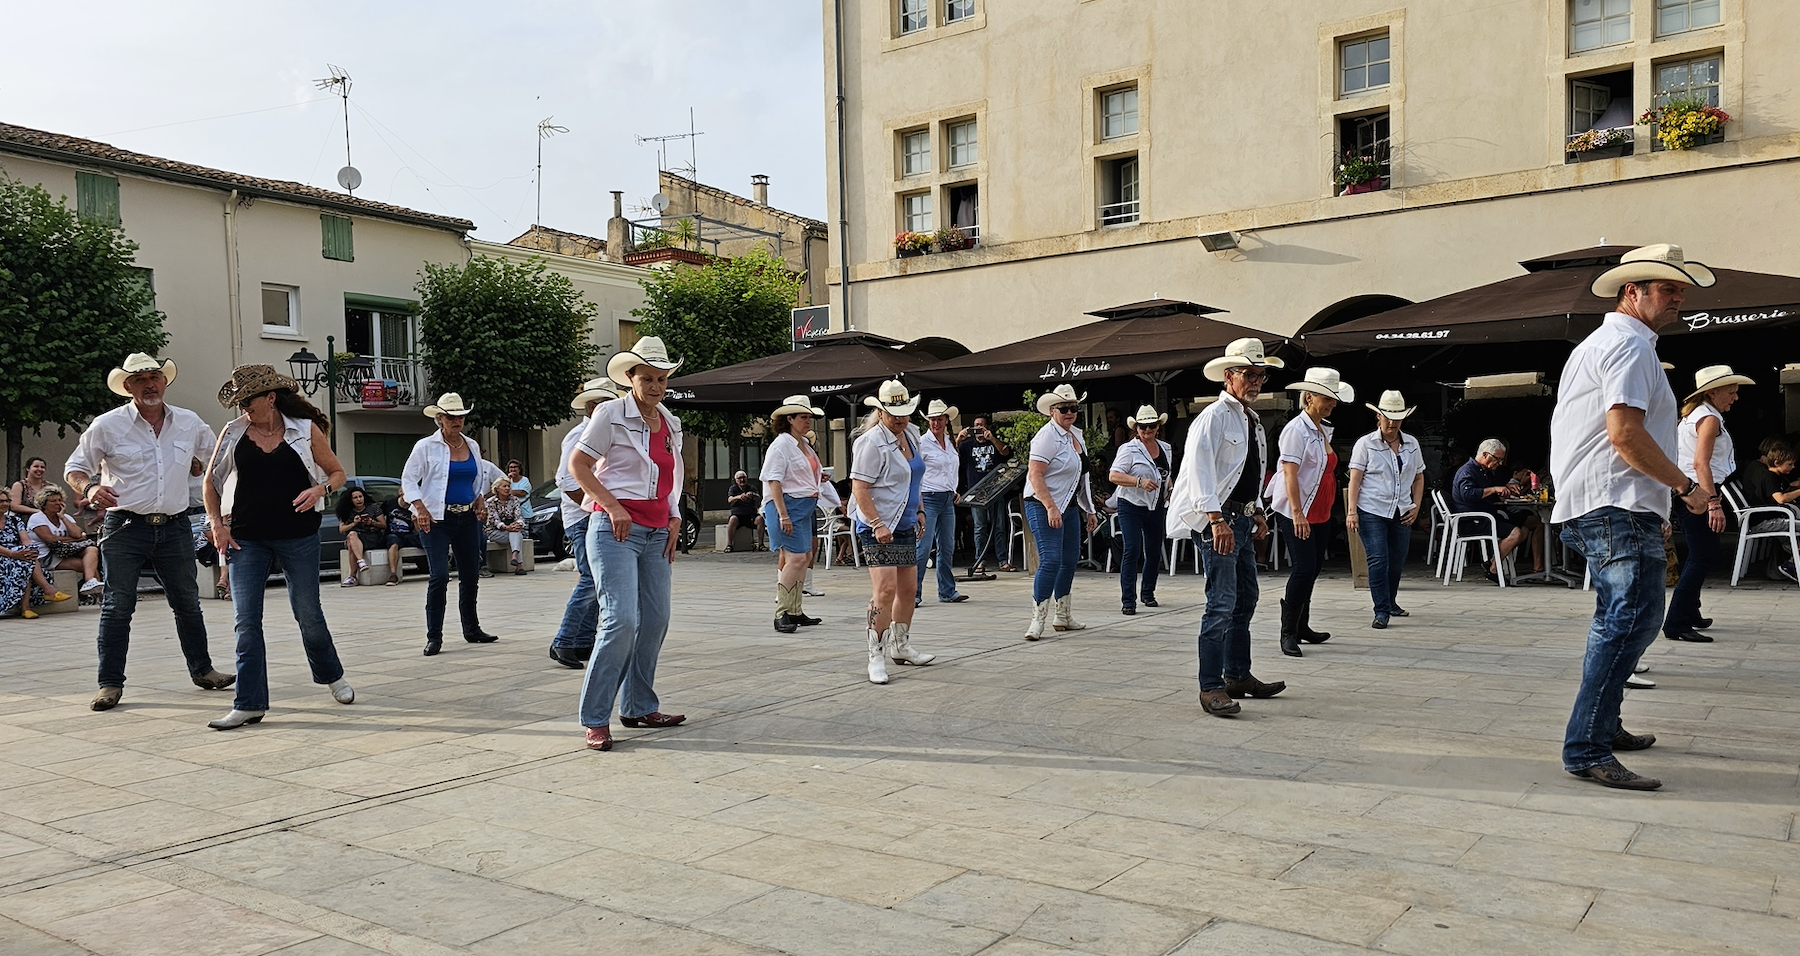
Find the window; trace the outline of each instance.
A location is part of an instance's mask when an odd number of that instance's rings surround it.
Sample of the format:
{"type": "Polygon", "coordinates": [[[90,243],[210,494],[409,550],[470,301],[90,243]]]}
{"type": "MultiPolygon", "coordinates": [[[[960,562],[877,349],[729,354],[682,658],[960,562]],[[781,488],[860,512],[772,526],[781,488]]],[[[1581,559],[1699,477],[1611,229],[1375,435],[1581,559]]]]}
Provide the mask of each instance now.
{"type": "Polygon", "coordinates": [[[1378,187],[1384,189],[1391,185],[1390,150],[1390,114],[1386,111],[1368,115],[1340,119],[1339,137],[1341,148],[1340,152],[1373,160],[1379,166],[1378,187]]]}
{"type": "Polygon", "coordinates": [[[1348,95],[1386,87],[1390,80],[1390,37],[1383,35],[1345,42],[1340,45],[1340,94],[1348,95]]]}
{"type": "Polygon", "coordinates": [[[949,164],[953,169],[973,165],[978,161],[977,124],[973,121],[951,124],[946,131],[949,145],[949,164]]]}
{"type": "Polygon", "coordinates": [[[1565,162],[1569,163],[1631,155],[1634,148],[1634,114],[1632,110],[1633,71],[1627,69],[1610,73],[1571,78],[1568,83],[1569,102],[1568,147],[1565,152],[1565,162]]]}
{"type": "Polygon", "coordinates": [[[923,30],[928,26],[929,19],[927,0],[900,0],[899,34],[909,34],[923,30]]]}
{"type": "Polygon", "coordinates": [[[1660,37],[1672,34],[1719,24],[1720,20],[1720,0],[1656,0],[1656,36],[1660,37]]]}
{"type": "Polygon", "coordinates": [[[1136,85],[1102,93],[1102,140],[1110,140],[1136,134],[1139,130],[1138,91],[1136,85]]]}
{"type": "Polygon", "coordinates": [[[1134,156],[1103,160],[1101,166],[1102,202],[1098,211],[1101,226],[1125,225],[1139,221],[1141,208],[1138,157],[1134,156]]]}
{"type": "Polygon", "coordinates": [[[300,330],[300,319],[298,289],[291,286],[265,284],[261,287],[262,299],[262,321],[264,334],[298,335],[300,330]]]}
{"type": "Polygon", "coordinates": [[[76,172],[77,211],[78,217],[114,225],[120,224],[119,195],[119,183],[116,178],[92,173],[76,172]]]}
{"type": "Polygon", "coordinates": [[[950,225],[955,226],[973,243],[978,243],[980,238],[979,203],[979,193],[977,183],[949,187],[947,199],[949,207],[950,225]]]}
{"type": "Polygon", "coordinates": [[[944,22],[951,23],[972,17],[974,13],[974,0],[946,0],[944,22]]]}
{"type": "MultiPolygon", "coordinates": [[[[401,406],[421,404],[417,398],[424,394],[421,370],[416,359],[416,317],[409,312],[388,311],[346,306],[344,350],[374,361],[373,377],[395,383],[394,401],[401,406]]],[[[344,396],[351,400],[361,400],[358,396],[344,396]]]]}
{"type": "Polygon", "coordinates": [[[1631,35],[1631,0],[1572,0],[1570,7],[1569,46],[1571,52],[1580,52],[1627,42],[1631,35]]]}
{"type": "Polygon", "coordinates": [[[1655,106],[1665,106],[1673,97],[1682,96],[1703,99],[1706,105],[1717,107],[1720,103],[1720,86],[1721,56],[1715,55],[1688,61],[1657,64],[1655,106]]]}
{"type": "Polygon", "coordinates": [[[902,171],[905,176],[925,174],[932,171],[930,135],[928,131],[921,130],[902,134],[902,171]]]}
{"type": "Polygon", "coordinates": [[[322,239],[322,256],[327,259],[346,261],[354,261],[352,223],[350,218],[327,213],[321,215],[322,239]]]}
{"type": "Polygon", "coordinates": [[[904,227],[906,231],[924,233],[933,231],[932,216],[932,202],[930,193],[916,193],[907,195],[902,198],[904,227]]]}

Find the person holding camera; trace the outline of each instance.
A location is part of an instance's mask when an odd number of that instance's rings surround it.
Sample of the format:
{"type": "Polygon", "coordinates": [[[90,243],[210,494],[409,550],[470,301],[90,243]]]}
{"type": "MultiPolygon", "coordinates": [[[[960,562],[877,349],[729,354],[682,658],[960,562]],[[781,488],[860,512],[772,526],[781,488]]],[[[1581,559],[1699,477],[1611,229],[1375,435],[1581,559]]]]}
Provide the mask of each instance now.
{"type": "MultiPolygon", "coordinates": [[[[1011,457],[1011,450],[991,427],[991,416],[975,415],[970,426],[957,435],[957,450],[962,469],[962,485],[965,493],[1011,457]]],[[[1006,499],[997,497],[987,505],[971,508],[974,530],[976,552],[972,569],[973,574],[984,574],[990,551],[999,558],[998,570],[1011,572],[1017,570],[1010,565],[1010,541],[1005,532],[1006,499]]]]}
{"type": "Polygon", "coordinates": [[[384,508],[368,496],[364,490],[352,488],[341,495],[336,507],[339,532],[345,535],[345,543],[355,563],[355,570],[346,572],[341,587],[353,587],[359,584],[357,574],[368,567],[366,556],[370,548],[379,549],[387,547],[389,572],[387,584],[398,585],[397,570],[399,566],[399,538],[390,532],[384,508]]]}

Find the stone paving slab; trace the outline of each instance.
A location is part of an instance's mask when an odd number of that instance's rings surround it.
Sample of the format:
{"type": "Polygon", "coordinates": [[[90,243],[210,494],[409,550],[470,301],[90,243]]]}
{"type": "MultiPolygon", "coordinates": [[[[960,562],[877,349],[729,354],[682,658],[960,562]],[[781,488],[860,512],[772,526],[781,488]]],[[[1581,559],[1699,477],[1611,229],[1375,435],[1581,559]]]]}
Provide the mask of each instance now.
{"type": "MultiPolygon", "coordinates": [[[[1191,573],[1163,579],[1160,608],[1118,616],[1113,577],[1080,574],[1075,609],[1090,628],[1024,643],[1030,581],[1020,574],[966,586],[971,602],[921,608],[914,643],[941,656],[930,668],[898,667],[885,688],[866,683],[859,652],[868,578],[852,568],[817,574],[828,596],[807,603],[827,624],[786,636],[771,631],[773,570],[767,555],[696,555],[679,560],[674,620],[658,674],[664,709],[690,716],[675,730],[616,729],[613,753],[586,753],[574,717],[580,676],[544,656],[573,577],[549,569],[483,581],[483,622],[504,640],[420,656],[423,586],[328,590],[323,601],[359,699],[345,708],[311,682],[283,601],[268,605],[273,709],[261,725],[218,734],[204,728],[231,700],[187,681],[166,609],[142,604],[123,705],[103,715],[90,712],[94,611],[0,624],[0,951],[9,956],[178,953],[307,956],[635,952],[682,954],[1136,954],[1792,953],[1800,936],[1800,652],[1794,587],[1707,588],[1716,644],[1656,644],[1647,655],[1658,689],[1627,694],[1626,724],[1660,741],[1626,763],[1666,781],[1659,794],[1607,792],[1562,773],[1557,748],[1577,682],[1591,593],[1408,579],[1402,599],[1414,615],[1374,632],[1364,594],[1331,572],[1320,582],[1313,621],[1335,635],[1297,660],[1279,656],[1273,631],[1281,574],[1263,580],[1267,608],[1254,624],[1256,674],[1291,687],[1227,722],[1200,712],[1193,675],[1202,581],[1191,573]]],[[[230,607],[205,601],[215,659],[229,667],[230,607]]]]}

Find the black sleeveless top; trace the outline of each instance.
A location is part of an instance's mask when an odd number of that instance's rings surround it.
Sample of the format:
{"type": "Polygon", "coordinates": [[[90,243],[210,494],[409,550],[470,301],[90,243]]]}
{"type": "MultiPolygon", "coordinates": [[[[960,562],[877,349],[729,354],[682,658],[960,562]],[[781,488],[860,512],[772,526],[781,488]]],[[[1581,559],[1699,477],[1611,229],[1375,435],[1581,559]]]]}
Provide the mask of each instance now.
{"type": "Polygon", "coordinates": [[[249,540],[278,540],[317,536],[320,526],[320,513],[315,511],[294,512],[293,500],[315,482],[294,448],[284,440],[271,452],[263,452],[247,434],[239,439],[233,452],[237,474],[237,482],[230,522],[233,537],[249,540]]]}

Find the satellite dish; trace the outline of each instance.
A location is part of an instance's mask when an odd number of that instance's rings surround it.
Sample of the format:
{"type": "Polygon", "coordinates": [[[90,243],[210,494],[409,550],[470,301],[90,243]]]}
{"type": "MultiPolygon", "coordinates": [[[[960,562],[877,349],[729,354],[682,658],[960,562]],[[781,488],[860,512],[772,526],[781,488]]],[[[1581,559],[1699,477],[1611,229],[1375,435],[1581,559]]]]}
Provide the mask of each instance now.
{"type": "Polygon", "coordinates": [[[339,170],[336,177],[339,185],[348,191],[352,192],[362,184],[362,175],[354,166],[345,166],[339,170]]]}
{"type": "Polygon", "coordinates": [[[659,192],[651,198],[651,204],[655,211],[660,214],[666,212],[670,206],[670,199],[664,194],[659,192]]]}

